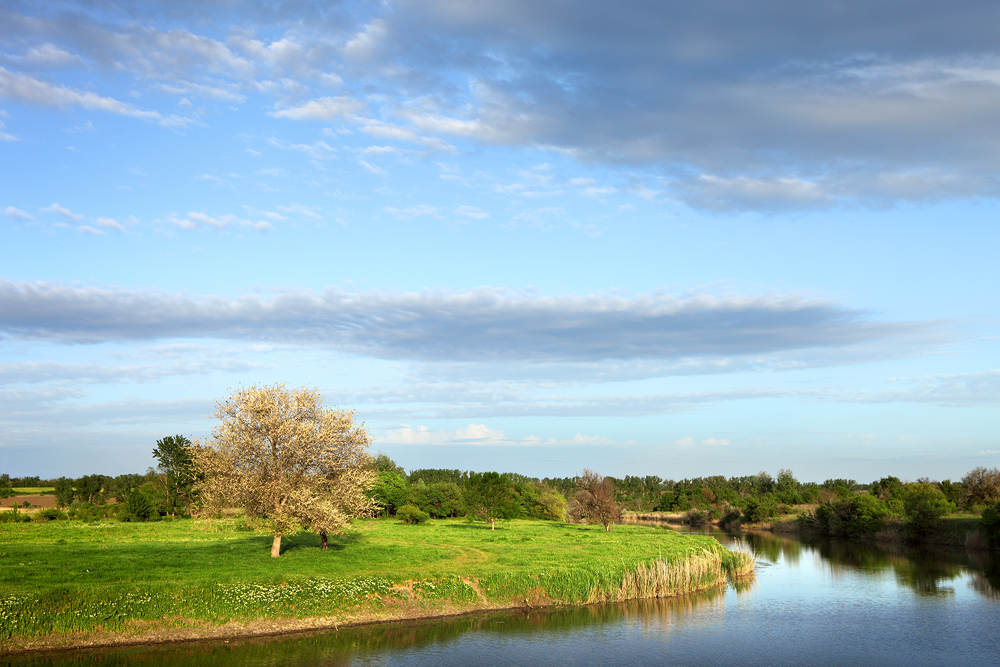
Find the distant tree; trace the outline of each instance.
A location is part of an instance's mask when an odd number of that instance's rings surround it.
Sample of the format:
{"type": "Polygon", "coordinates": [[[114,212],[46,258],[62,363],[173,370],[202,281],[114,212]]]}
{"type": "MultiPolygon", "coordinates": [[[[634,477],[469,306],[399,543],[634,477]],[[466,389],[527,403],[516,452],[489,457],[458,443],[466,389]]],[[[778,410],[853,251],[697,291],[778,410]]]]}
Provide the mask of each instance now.
{"type": "Polygon", "coordinates": [[[242,507],[249,518],[267,527],[273,535],[271,557],[279,557],[282,536],[307,529],[324,535],[343,531],[352,517],[374,510],[374,502],[365,492],[373,485],[375,474],[368,451],[370,437],[362,425],[354,424],[353,412],[324,407],[319,392],[314,389],[287,390],[282,384],[238,389],[225,401],[217,404],[214,416],[221,420],[207,446],[192,448],[196,469],[205,478],[195,486],[207,508],[242,507]]]}
{"type": "Polygon", "coordinates": [[[62,507],[67,507],[72,504],[75,492],[74,487],[74,480],[64,477],[59,477],[55,482],[54,487],[57,506],[62,507]]]}
{"type": "Polygon", "coordinates": [[[110,478],[99,474],[86,475],[74,481],[75,491],[74,498],[80,502],[93,504],[104,503],[106,499],[105,486],[110,478]]]}
{"type": "Polygon", "coordinates": [[[12,496],[13,494],[11,479],[7,473],[0,475],[0,498],[4,498],[12,496]]]}
{"type": "Polygon", "coordinates": [[[577,486],[578,490],[574,498],[581,519],[589,523],[603,525],[608,532],[612,524],[621,523],[621,511],[615,499],[615,492],[613,481],[609,478],[603,477],[593,471],[585,469],[582,476],[577,479],[577,486]]]}
{"type": "Polygon", "coordinates": [[[522,513],[522,508],[518,501],[517,496],[510,478],[495,472],[471,473],[465,493],[465,503],[468,510],[471,514],[490,522],[491,529],[494,530],[497,519],[509,519],[516,518],[522,513]]]}
{"type": "Polygon", "coordinates": [[[902,486],[902,482],[898,477],[892,476],[888,476],[874,482],[869,487],[869,493],[874,497],[884,500],[888,498],[895,488],[902,486]]]}
{"type": "Polygon", "coordinates": [[[410,497],[414,505],[434,518],[454,517],[463,515],[465,508],[462,491],[457,484],[450,482],[437,482],[437,483],[413,485],[410,490],[410,497]]]}
{"type": "Polygon", "coordinates": [[[173,515],[179,513],[182,507],[185,513],[190,513],[191,497],[191,490],[195,480],[195,474],[191,448],[192,442],[183,435],[174,435],[158,440],[152,454],[158,461],[158,470],[164,477],[164,489],[166,497],[166,513],[173,515]]]}
{"type": "Polygon", "coordinates": [[[373,457],[373,466],[378,473],[387,472],[391,472],[405,480],[407,476],[404,468],[399,465],[385,453],[380,451],[373,457]]]}
{"type": "Polygon", "coordinates": [[[976,467],[964,476],[962,480],[966,495],[966,504],[971,505],[978,505],[995,500],[1000,500],[1000,469],[994,468],[976,467]]]}
{"type": "Polygon", "coordinates": [[[410,488],[405,479],[395,472],[386,470],[378,473],[378,476],[370,490],[370,495],[387,516],[394,516],[399,508],[410,501],[410,488]]]}

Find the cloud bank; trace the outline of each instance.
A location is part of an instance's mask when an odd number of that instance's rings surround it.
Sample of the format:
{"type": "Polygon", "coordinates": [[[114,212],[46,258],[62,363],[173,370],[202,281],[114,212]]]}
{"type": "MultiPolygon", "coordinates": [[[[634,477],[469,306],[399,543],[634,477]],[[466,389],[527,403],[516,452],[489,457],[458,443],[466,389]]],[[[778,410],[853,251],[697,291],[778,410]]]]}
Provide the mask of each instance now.
{"type": "Polygon", "coordinates": [[[331,347],[382,358],[433,361],[569,362],[647,359],[653,360],[762,354],[820,348],[841,348],[933,334],[929,323],[881,322],[828,301],[791,295],[735,296],[645,294],[634,296],[606,295],[551,297],[492,288],[460,292],[430,291],[418,293],[348,292],[331,287],[321,292],[297,290],[237,297],[197,296],[107,287],[79,287],[54,283],[1,281],[0,286],[0,335],[11,338],[83,343],[180,338],[208,338],[299,342],[331,347]]]}

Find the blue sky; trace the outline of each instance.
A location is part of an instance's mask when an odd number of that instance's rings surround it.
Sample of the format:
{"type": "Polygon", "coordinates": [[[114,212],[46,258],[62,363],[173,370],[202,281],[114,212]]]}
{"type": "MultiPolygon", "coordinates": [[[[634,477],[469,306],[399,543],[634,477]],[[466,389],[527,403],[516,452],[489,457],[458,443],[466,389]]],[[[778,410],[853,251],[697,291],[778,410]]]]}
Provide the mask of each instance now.
{"type": "Polygon", "coordinates": [[[588,467],[610,475],[738,475],[789,468],[801,479],[957,478],[976,465],[1000,465],[1000,261],[1000,48],[996,2],[840,3],[559,2],[551,0],[328,2],[7,2],[0,3],[0,470],[15,475],[118,474],[146,469],[155,440],[166,435],[210,436],[214,403],[240,385],[277,383],[318,386],[329,404],[354,409],[382,449],[407,468],[499,469],[537,476],[573,476],[588,467]]]}

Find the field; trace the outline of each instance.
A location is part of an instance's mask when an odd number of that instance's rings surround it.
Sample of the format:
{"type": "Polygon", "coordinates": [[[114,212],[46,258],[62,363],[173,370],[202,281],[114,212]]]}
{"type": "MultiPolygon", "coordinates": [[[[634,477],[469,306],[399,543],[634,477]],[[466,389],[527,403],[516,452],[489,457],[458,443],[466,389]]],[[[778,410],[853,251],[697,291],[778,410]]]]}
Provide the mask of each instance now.
{"type": "Polygon", "coordinates": [[[602,527],[516,520],[493,532],[483,524],[451,519],[411,527],[391,520],[358,520],[347,535],[331,536],[329,550],[319,550],[319,536],[306,534],[285,538],[280,559],[269,558],[270,536],[250,531],[240,519],[143,523],[54,521],[0,526],[0,650],[59,645],[212,635],[213,628],[266,621],[271,630],[525,605],[567,604],[676,595],[723,584],[728,576],[752,572],[752,559],[723,550],[712,538],[682,535],[660,528],[621,525],[606,533],[602,527]]]}

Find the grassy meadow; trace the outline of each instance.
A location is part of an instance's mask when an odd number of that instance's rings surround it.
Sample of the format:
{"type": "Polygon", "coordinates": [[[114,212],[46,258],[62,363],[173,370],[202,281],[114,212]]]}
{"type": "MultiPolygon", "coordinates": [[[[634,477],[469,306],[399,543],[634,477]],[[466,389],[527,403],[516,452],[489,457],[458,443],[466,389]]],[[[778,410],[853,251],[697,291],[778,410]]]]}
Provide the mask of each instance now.
{"type": "Polygon", "coordinates": [[[356,521],[348,533],[331,537],[328,551],[319,550],[319,537],[308,533],[285,538],[280,559],[269,557],[270,536],[254,532],[240,518],[142,523],[58,521],[0,525],[0,646],[15,647],[32,638],[104,632],[141,636],[149,630],[265,619],[304,619],[321,617],[336,622],[408,617],[512,605],[568,604],[677,595],[723,584],[728,577],[752,572],[752,558],[724,550],[712,538],[684,535],[657,527],[620,525],[607,532],[600,526],[513,520],[494,532],[482,524],[458,519],[413,526],[386,519],[356,521]]]}

